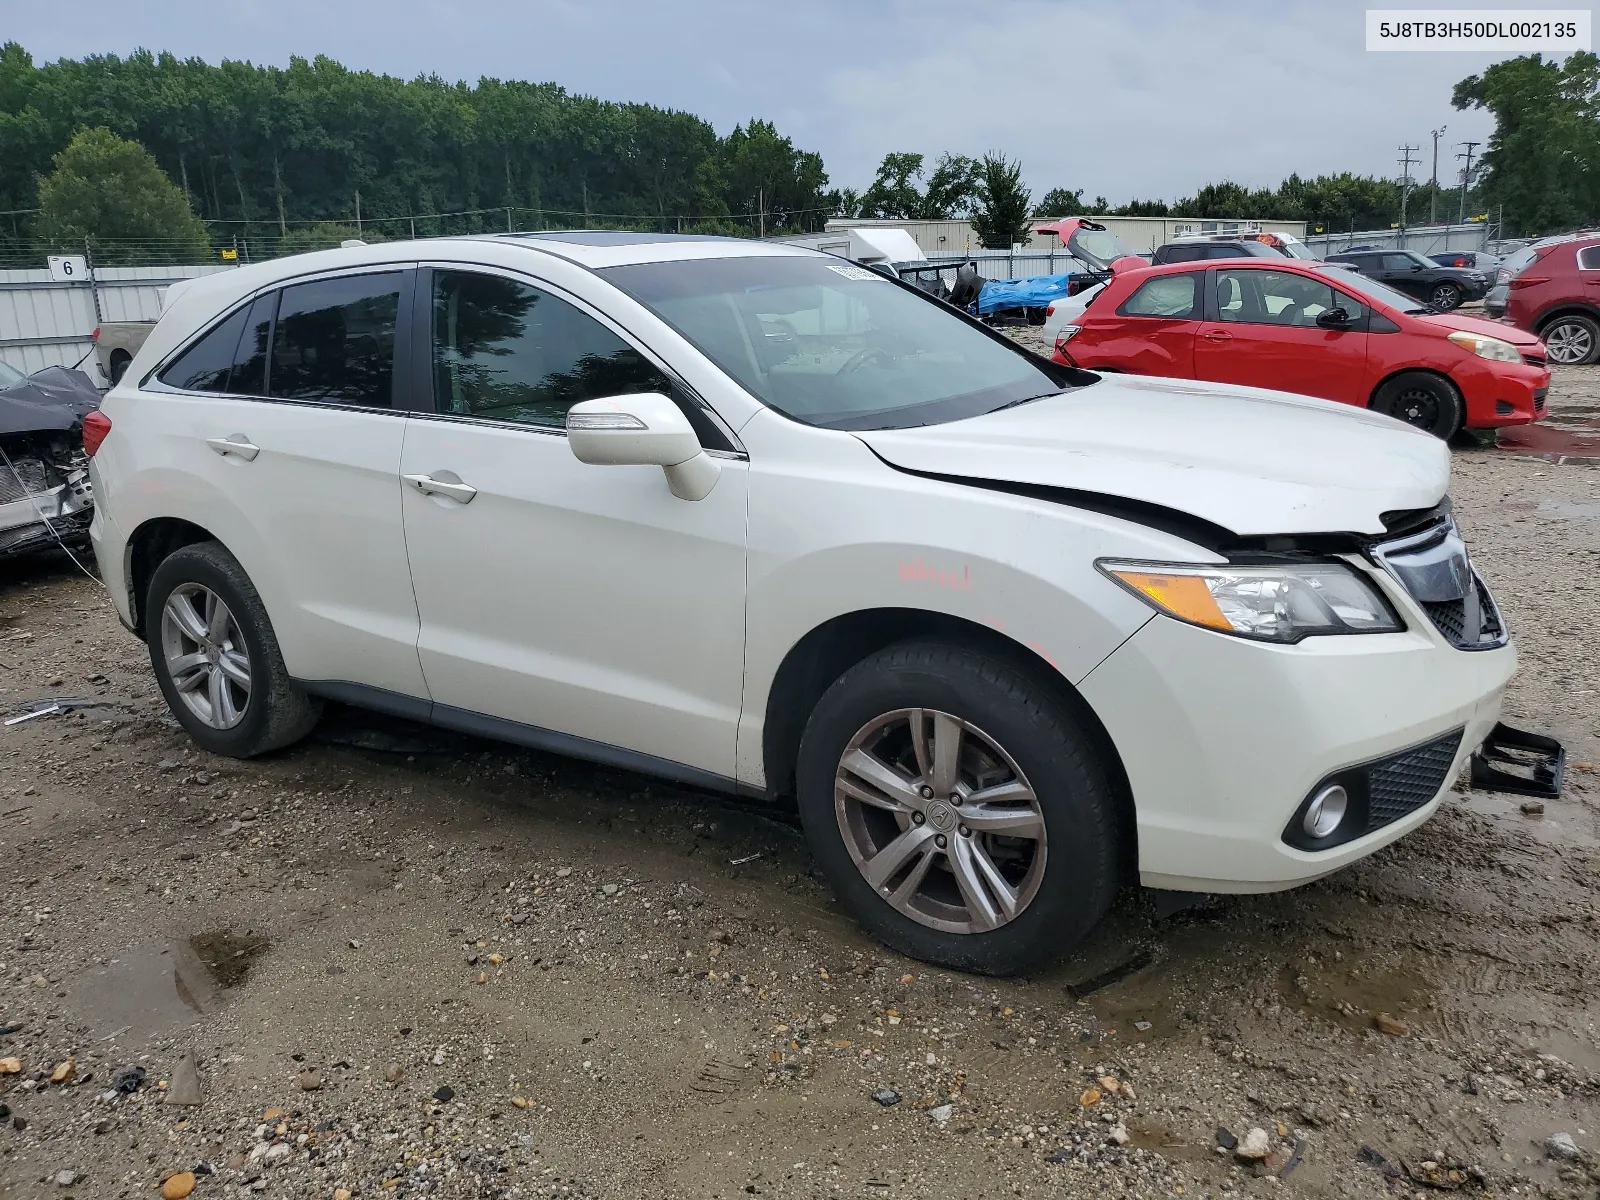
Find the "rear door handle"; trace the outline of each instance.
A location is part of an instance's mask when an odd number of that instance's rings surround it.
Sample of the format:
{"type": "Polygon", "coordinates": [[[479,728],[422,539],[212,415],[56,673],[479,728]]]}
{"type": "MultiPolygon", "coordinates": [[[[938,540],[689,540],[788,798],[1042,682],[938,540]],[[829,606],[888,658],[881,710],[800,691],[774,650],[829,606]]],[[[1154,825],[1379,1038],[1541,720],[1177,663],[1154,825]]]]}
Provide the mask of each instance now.
{"type": "Polygon", "coordinates": [[[1219,343],[1228,342],[1232,340],[1232,334],[1223,330],[1211,330],[1203,335],[1206,340],[1219,343]]]}
{"type": "Polygon", "coordinates": [[[234,434],[224,438],[207,439],[206,444],[218,454],[224,456],[233,455],[247,462],[255,460],[261,449],[252,443],[244,434],[234,434]]]}
{"type": "Polygon", "coordinates": [[[470,503],[477,493],[477,489],[457,479],[444,479],[425,474],[408,474],[401,477],[424,495],[440,495],[464,504],[470,503]]]}

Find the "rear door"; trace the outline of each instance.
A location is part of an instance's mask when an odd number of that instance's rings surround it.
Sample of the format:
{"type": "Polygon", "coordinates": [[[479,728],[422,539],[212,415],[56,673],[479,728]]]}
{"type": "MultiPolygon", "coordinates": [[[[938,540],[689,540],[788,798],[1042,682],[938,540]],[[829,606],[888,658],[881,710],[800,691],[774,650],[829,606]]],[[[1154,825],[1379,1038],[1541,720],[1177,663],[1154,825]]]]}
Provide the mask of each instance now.
{"type": "Polygon", "coordinates": [[[194,498],[193,519],[218,537],[240,561],[263,598],[290,673],[305,680],[359,683],[414,697],[427,696],[415,648],[418,626],[400,516],[399,462],[406,415],[404,389],[396,386],[395,355],[405,350],[405,325],[397,317],[409,304],[414,271],[392,267],[309,279],[265,292],[235,311],[177,356],[140,394],[141,420],[160,433],[147,479],[169,478],[174,493],[194,498]]]}
{"type": "Polygon", "coordinates": [[[1195,376],[1200,379],[1274,389],[1350,403],[1366,402],[1367,308],[1320,279],[1293,271],[1241,268],[1215,268],[1208,298],[1209,314],[1195,341],[1195,376]],[[1349,328],[1329,329],[1317,326],[1317,317],[1335,307],[1344,309],[1352,321],[1349,328]]]}
{"type": "Polygon", "coordinates": [[[1193,378],[1195,337],[1202,313],[1200,285],[1204,272],[1197,268],[1147,279],[1114,311],[1101,315],[1096,307],[1088,308],[1081,319],[1083,342],[1067,342],[1067,349],[1074,361],[1085,367],[1107,367],[1131,373],[1183,378],[1193,378]]]}

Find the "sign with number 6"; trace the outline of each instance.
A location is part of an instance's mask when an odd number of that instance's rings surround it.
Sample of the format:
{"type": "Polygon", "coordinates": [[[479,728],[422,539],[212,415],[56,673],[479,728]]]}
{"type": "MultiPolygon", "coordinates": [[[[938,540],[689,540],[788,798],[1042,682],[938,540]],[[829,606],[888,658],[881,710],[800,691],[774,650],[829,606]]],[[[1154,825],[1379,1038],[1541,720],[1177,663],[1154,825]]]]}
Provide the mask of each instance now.
{"type": "Polygon", "coordinates": [[[73,255],[61,256],[53,255],[47,257],[48,267],[52,281],[59,282],[75,282],[88,280],[87,262],[83,255],[73,255]]]}

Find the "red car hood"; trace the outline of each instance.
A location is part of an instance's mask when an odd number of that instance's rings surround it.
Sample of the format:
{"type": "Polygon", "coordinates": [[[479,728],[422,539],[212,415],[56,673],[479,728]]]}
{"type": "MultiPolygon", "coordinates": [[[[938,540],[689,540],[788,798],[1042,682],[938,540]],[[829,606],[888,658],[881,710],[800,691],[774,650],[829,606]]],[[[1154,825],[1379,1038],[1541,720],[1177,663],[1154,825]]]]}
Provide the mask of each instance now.
{"type": "Polygon", "coordinates": [[[1414,318],[1447,331],[1463,331],[1497,338],[1510,343],[1522,350],[1535,350],[1542,344],[1539,338],[1510,324],[1455,312],[1419,315],[1414,318]]]}

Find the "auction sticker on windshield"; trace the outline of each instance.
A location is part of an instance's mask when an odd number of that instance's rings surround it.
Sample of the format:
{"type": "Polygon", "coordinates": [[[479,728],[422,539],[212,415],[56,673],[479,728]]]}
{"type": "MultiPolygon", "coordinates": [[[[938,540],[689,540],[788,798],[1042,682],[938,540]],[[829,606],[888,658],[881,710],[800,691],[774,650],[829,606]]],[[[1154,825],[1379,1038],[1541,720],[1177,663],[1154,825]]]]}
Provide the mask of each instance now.
{"type": "Polygon", "coordinates": [[[1543,51],[1566,52],[1591,49],[1591,12],[1587,10],[1486,10],[1424,9],[1416,10],[1366,10],[1366,43],[1368,51],[1474,51],[1513,52],[1543,51]]]}
{"type": "Polygon", "coordinates": [[[829,265],[828,269],[850,279],[857,280],[866,280],[880,277],[875,272],[866,268],[844,265],[829,265]]]}

